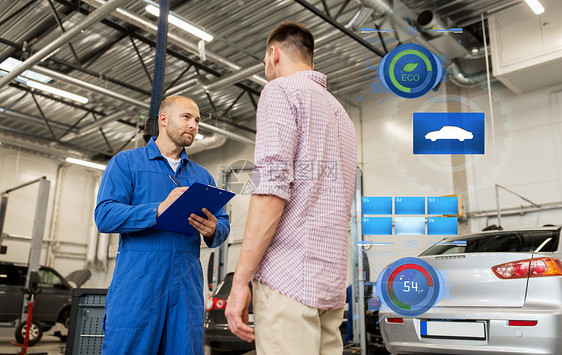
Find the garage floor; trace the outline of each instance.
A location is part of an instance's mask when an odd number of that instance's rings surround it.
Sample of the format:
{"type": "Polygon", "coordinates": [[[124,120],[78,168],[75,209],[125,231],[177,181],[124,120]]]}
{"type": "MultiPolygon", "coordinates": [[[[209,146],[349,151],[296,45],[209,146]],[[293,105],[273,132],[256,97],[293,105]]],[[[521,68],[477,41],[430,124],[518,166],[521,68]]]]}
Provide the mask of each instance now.
{"type": "MultiPolygon", "coordinates": [[[[30,355],[39,353],[51,355],[59,355],[64,354],[65,348],[65,343],[61,342],[60,338],[53,336],[55,329],[54,329],[44,334],[40,343],[35,346],[28,348],[28,353],[30,355]]],[[[22,349],[13,345],[10,343],[15,340],[14,336],[15,328],[0,328],[0,355],[9,354],[18,354],[22,349]]]]}
{"type": "MultiPolygon", "coordinates": [[[[28,348],[28,354],[31,355],[35,354],[60,355],[65,355],[65,343],[61,342],[59,338],[52,335],[55,330],[53,329],[43,335],[42,340],[35,346],[28,348]]],[[[10,343],[15,340],[14,335],[15,328],[0,328],[0,355],[9,354],[19,354],[21,348],[15,346],[10,343]]],[[[251,351],[243,355],[256,355],[255,351],[251,351]]],[[[206,355],[210,354],[209,348],[205,348],[205,353],[206,355]]]]}

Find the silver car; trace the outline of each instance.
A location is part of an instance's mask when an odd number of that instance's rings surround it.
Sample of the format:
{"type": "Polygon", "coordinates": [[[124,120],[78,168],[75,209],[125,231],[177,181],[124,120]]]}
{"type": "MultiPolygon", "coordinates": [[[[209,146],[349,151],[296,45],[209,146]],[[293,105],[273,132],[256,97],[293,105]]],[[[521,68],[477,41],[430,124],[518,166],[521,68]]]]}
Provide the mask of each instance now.
{"type": "Polygon", "coordinates": [[[445,239],[429,248],[419,256],[438,270],[444,277],[446,291],[438,304],[426,313],[416,317],[402,317],[384,307],[379,314],[382,335],[387,349],[394,354],[430,353],[437,354],[562,354],[562,268],[561,227],[549,227],[545,228],[493,231],[445,239]]]}

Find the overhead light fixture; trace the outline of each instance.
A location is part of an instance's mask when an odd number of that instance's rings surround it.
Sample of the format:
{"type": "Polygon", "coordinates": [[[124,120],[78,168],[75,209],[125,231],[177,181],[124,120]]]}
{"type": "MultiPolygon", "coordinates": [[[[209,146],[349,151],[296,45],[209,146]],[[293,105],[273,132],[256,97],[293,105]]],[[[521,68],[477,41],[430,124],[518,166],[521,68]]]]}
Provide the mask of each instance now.
{"type": "MultiPolygon", "coordinates": [[[[0,75],[4,76],[6,73],[11,71],[16,68],[23,63],[23,62],[12,57],[7,57],[0,65],[0,70],[4,71],[4,73],[0,72],[0,75]]],[[[26,70],[21,74],[21,78],[22,77],[34,80],[43,83],[49,83],[53,79],[50,77],[30,70],[26,70]]]]}
{"type": "Polygon", "coordinates": [[[525,0],[525,1],[527,4],[536,15],[542,14],[545,10],[541,3],[540,4],[539,0],[525,0]]]}
{"type": "MultiPolygon", "coordinates": [[[[76,101],[85,104],[89,101],[88,98],[65,91],[45,84],[50,82],[54,79],[48,76],[28,70],[26,70],[21,75],[16,78],[16,81],[24,84],[28,86],[76,101]]],[[[4,76],[9,72],[13,70],[24,62],[11,57],[9,57],[0,64],[0,76],[4,76]]]]}
{"type": "Polygon", "coordinates": [[[105,170],[106,166],[106,165],[95,163],[83,160],[81,160],[73,158],[66,158],[66,161],[70,163],[84,166],[101,170],[105,170]]]}
{"type": "MultiPolygon", "coordinates": [[[[210,43],[214,38],[212,35],[179,18],[179,17],[175,15],[170,13],[168,17],[168,21],[175,26],[210,43]]],[[[158,17],[160,13],[159,8],[151,4],[150,4],[145,7],[146,11],[151,14],[158,17]]]]}
{"type": "Polygon", "coordinates": [[[195,137],[196,140],[200,140],[204,138],[204,136],[198,133],[195,137]]]}
{"type": "Polygon", "coordinates": [[[84,104],[88,103],[88,98],[78,95],[50,86],[32,80],[28,80],[24,83],[28,86],[34,88],[54,94],[84,104]]]}

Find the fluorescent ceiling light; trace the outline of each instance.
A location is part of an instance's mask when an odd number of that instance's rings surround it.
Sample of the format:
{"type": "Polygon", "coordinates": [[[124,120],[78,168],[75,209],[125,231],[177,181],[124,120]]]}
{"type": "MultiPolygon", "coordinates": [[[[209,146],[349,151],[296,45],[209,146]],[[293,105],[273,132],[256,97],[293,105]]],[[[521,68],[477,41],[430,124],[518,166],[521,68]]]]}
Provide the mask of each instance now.
{"type": "MultiPolygon", "coordinates": [[[[31,79],[43,83],[47,83],[53,80],[48,76],[34,72],[30,70],[26,70],[20,75],[26,78],[31,79]]],[[[0,70],[7,72],[9,72],[19,66],[23,62],[12,57],[9,57],[3,61],[0,65],[0,70]]]]}
{"type": "Polygon", "coordinates": [[[76,159],[72,158],[66,158],[66,160],[67,162],[92,168],[98,169],[101,170],[105,170],[106,166],[107,165],[99,164],[83,160],[76,159]]]}
{"type": "MultiPolygon", "coordinates": [[[[168,19],[169,23],[170,23],[181,29],[198,37],[208,42],[212,41],[214,37],[210,34],[192,25],[181,19],[175,15],[169,13],[168,19]]],[[[158,17],[160,13],[159,8],[150,4],[145,7],[146,11],[153,15],[158,17]]]]}
{"type": "Polygon", "coordinates": [[[204,136],[198,133],[195,137],[196,140],[200,140],[204,138],[204,136]]]}
{"type": "Polygon", "coordinates": [[[545,10],[544,8],[539,1],[540,0],[525,0],[527,4],[536,15],[542,14],[545,10]]]}
{"type": "Polygon", "coordinates": [[[44,91],[76,101],[85,104],[89,102],[88,98],[81,96],[50,86],[31,80],[27,80],[26,84],[30,87],[38,89],[44,91]]]}

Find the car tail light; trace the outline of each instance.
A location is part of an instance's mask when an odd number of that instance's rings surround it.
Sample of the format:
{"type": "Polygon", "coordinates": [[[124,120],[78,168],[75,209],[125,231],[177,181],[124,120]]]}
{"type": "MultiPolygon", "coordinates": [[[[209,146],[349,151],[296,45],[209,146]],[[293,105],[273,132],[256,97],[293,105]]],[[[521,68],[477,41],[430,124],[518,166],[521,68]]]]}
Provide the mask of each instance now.
{"type": "Polygon", "coordinates": [[[534,321],[516,320],[509,320],[509,326],[536,326],[538,323],[538,321],[534,320],[534,321]]]}
{"type": "Polygon", "coordinates": [[[403,318],[386,318],[387,322],[390,323],[401,323],[399,324],[403,323],[403,318]]]}
{"type": "Polygon", "coordinates": [[[541,258],[521,260],[502,264],[492,267],[492,270],[496,276],[502,279],[510,279],[531,277],[554,276],[558,276],[562,275],[562,262],[556,258],[545,257],[541,258]]]}
{"type": "Polygon", "coordinates": [[[206,304],[205,309],[208,311],[225,309],[226,307],[226,302],[224,299],[213,297],[209,297],[206,304]]]}

